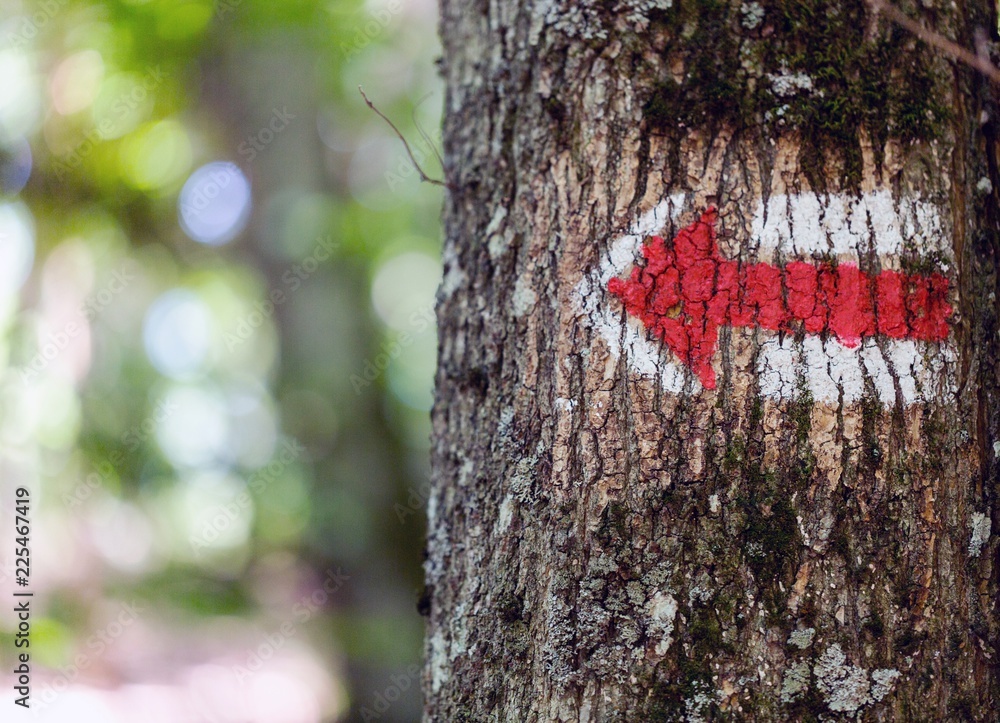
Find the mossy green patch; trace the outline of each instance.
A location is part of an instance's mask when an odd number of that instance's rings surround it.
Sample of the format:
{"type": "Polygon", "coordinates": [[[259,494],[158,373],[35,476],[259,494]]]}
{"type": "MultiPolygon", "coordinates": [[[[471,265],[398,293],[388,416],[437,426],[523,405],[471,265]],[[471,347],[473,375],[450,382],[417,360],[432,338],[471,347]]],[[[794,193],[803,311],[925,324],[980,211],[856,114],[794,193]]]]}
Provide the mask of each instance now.
{"type": "Polygon", "coordinates": [[[744,552],[749,565],[759,579],[773,579],[787,572],[797,549],[798,533],[795,512],[786,496],[774,490],[763,490],[751,495],[744,505],[746,520],[744,531],[744,552]]]}
{"type": "Polygon", "coordinates": [[[712,682],[712,674],[709,664],[710,657],[700,657],[681,653],[675,670],[657,670],[657,680],[647,687],[649,694],[643,713],[643,720],[656,721],[670,721],[683,719],[687,712],[686,701],[701,692],[710,689],[712,682]]]}
{"type": "Polygon", "coordinates": [[[812,428],[812,411],[814,404],[814,398],[809,390],[803,377],[799,381],[799,394],[789,410],[790,416],[795,427],[795,437],[797,452],[796,457],[788,469],[794,489],[803,490],[809,485],[816,467],[817,462],[811,446],[810,435],[812,428]]]}
{"type": "Polygon", "coordinates": [[[773,473],[754,471],[748,477],[745,494],[739,501],[745,517],[742,549],[744,558],[761,587],[762,598],[772,624],[779,624],[784,611],[789,587],[798,555],[800,539],[795,511],[786,492],[780,488],[773,473]],[[779,585],[783,580],[789,583],[784,589],[779,585]]]}
{"type": "Polygon", "coordinates": [[[877,610],[873,610],[869,616],[862,625],[862,631],[875,640],[881,639],[884,635],[885,631],[883,620],[877,610]]]}
{"type": "Polygon", "coordinates": [[[796,441],[800,447],[808,444],[812,425],[811,416],[814,400],[811,391],[807,388],[804,376],[798,383],[799,393],[790,410],[790,415],[795,425],[796,441]]]}
{"type": "Polygon", "coordinates": [[[862,448],[862,457],[865,469],[872,475],[882,464],[884,456],[878,437],[879,430],[885,427],[882,423],[883,409],[877,397],[867,394],[861,401],[862,413],[862,428],[861,432],[862,448]]]}
{"type": "Polygon", "coordinates": [[[723,640],[722,627],[714,609],[707,607],[698,609],[691,613],[692,619],[688,630],[695,655],[716,656],[721,652],[732,652],[731,646],[727,645],[723,640]]]}
{"type": "Polygon", "coordinates": [[[502,621],[509,625],[521,620],[523,612],[523,598],[510,592],[504,592],[498,599],[496,608],[497,614],[502,621]]]}
{"type": "Polygon", "coordinates": [[[631,514],[627,507],[623,504],[616,501],[611,501],[605,508],[602,514],[600,533],[607,543],[622,539],[627,536],[629,529],[629,522],[631,514]]]}
{"type": "Polygon", "coordinates": [[[722,460],[723,471],[732,472],[741,468],[746,457],[746,442],[742,435],[736,434],[729,442],[722,460]]]}
{"type": "Polygon", "coordinates": [[[942,123],[951,114],[942,88],[947,79],[937,77],[933,52],[911,34],[886,20],[879,20],[876,33],[869,34],[870,11],[865,0],[759,0],[759,12],[748,15],[745,4],[705,0],[678,0],[651,24],[651,31],[666,37],[660,79],[650,90],[643,114],[652,131],[673,135],[694,125],[712,131],[723,124],[739,130],[759,129],[768,135],[795,130],[803,140],[803,168],[816,188],[825,186],[825,154],[839,155],[846,183],[855,184],[860,180],[861,158],[859,131],[866,130],[878,154],[890,136],[906,143],[927,141],[940,137],[942,123]],[[684,75],[678,80],[670,70],[682,66],[684,75]]]}

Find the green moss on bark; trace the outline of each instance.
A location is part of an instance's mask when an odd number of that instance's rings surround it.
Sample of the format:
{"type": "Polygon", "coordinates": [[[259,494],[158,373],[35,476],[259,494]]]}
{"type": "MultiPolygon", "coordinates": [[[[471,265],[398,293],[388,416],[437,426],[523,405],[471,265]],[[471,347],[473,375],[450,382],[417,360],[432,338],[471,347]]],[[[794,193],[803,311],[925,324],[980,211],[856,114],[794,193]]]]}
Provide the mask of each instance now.
{"type": "Polygon", "coordinates": [[[803,141],[803,167],[811,184],[821,189],[826,183],[826,157],[838,156],[846,184],[860,180],[861,158],[859,130],[866,130],[878,155],[889,137],[907,143],[926,142],[939,137],[950,112],[943,89],[946,78],[938,78],[933,51],[911,34],[883,18],[869,38],[870,12],[865,0],[761,0],[752,4],[711,0],[678,0],[651,25],[651,33],[662,40],[662,62],[657,70],[659,78],[649,91],[643,114],[651,130],[673,136],[685,128],[709,126],[709,132],[722,125],[757,132],[766,137],[796,131],[803,141]]]}

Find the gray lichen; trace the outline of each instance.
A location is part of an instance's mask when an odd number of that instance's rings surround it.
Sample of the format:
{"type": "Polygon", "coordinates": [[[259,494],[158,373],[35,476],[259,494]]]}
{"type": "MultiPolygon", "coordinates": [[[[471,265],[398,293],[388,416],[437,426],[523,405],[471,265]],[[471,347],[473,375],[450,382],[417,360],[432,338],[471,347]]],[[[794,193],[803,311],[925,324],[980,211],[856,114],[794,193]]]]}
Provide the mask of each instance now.
{"type": "Polygon", "coordinates": [[[741,23],[744,27],[751,30],[757,27],[763,19],[765,12],[763,7],[757,1],[751,2],[743,2],[739,10],[743,16],[741,23]]]}
{"type": "Polygon", "coordinates": [[[972,514],[971,525],[971,537],[968,548],[970,556],[974,557],[978,557],[983,547],[989,538],[991,533],[991,519],[986,515],[977,512],[972,514]]]}
{"type": "Polygon", "coordinates": [[[871,677],[874,684],[869,681],[868,673],[862,668],[848,664],[846,657],[839,644],[835,643],[828,647],[820,657],[813,669],[818,688],[831,711],[849,713],[853,713],[865,705],[882,700],[889,692],[895,679],[900,676],[899,671],[892,669],[878,669],[873,672],[871,677]]]}
{"type": "Polygon", "coordinates": [[[900,671],[893,669],[875,669],[871,675],[873,682],[871,689],[871,697],[876,701],[880,701],[889,693],[896,678],[900,677],[900,671]]]}
{"type": "Polygon", "coordinates": [[[804,662],[800,662],[795,664],[786,670],[783,678],[780,695],[783,703],[790,703],[801,697],[804,691],[808,688],[810,675],[808,663],[804,662]]]}
{"type": "Polygon", "coordinates": [[[834,643],[821,655],[813,670],[817,680],[817,687],[824,697],[825,702],[832,711],[852,713],[871,701],[868,677],[865,671],[857,666],[849,665],[839,644],[834,643]]]}
{"type": "Polygon", "coordinates": [[[705,723],[707,714],[710,706],[713,701],[713,697],[709,693],[709,688],[705,683],[694,683],[695,694],[684,701],[685,705],[686,716],[685,720],[689,723],[705,723]]]}
{"type": "Polygon", "coordinates": [[[537,296],[531,287],[531,282],[529,278],[522,276],[516,281],[512,300],[512,304],[515,317],[521,317],[525,315],[534,308],[537,302],[537,296]]]}
{"type": "Polygon", "coordinates": [[[782,67],[779,73],[767,75],[772,84],[772,88],[775,94],[780,97],[788,97],[793,96],[802,91],[811,91],[813,88],[813,81],[809,76],[803,73],[790,72],[787,67],[782,67]]]}
{"type": "Polygon", "coordinates": [[[663,656],[673,641],[672,634],[674,630],[674,620],[678,610],[678,604],[673,595],[669,593],[657,593],[650,601],[648,610],[650,619],[647,633],[652,638],[657,638],[661,639],[656,645],[656,653],[663,656]]]}
{"type": "Polygon", "coordinates": [[[788,638],[787,643],[795,646],[802,650],[806,649],[812,642],[816,631],[813,627],[804,629],[792,631],[788,638]]]}

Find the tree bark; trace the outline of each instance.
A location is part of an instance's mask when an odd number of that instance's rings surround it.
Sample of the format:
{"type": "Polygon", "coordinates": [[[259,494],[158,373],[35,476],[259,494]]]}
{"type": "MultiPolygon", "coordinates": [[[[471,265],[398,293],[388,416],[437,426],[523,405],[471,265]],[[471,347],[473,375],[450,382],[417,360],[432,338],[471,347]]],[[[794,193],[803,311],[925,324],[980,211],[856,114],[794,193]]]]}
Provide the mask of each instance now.
{"type": "MultiPolygon", "coordinates": [[[[998,696],[994,507],[1000,434],[997,303],[998,243],[996,106],[989,82],[860,3],[802,2],[442,0],[443,73],[447,87],[444,277],[439,299],[439,365],[433,421],[433,477],[428,516],[425,718],[436,721],[861,720],[994,720],[998,696]],[[722,267],[736,269],[737,286],[699,371],[694,336],[672,342],[632,312],[608,285],[656,271],[641,249],[655,235],[678,264],[684,244],[707,239],[712,207],[718,243],[704,294],[722,293],[722,267]],[[916,283],[937,273],[947,280],[946,339],[918,333],[928,314],[912,291],[896,330],[876,278],[916,283]],[[795,310],[792,268],[832,278],[821,320],[795,310]],[[875,324],[852,340],[838,326],[862,323],[837,296],[856,266],[875,324]],[[754,285],[766,266],[779,274],[768,301],[754,285]],[[737,323],[735,308],[745,302],[751,316],[737,323]],[[779,310],[785,321],[768,323],[766,309],[779,310]]],[[[988,2],[902,6],[923,27],[975,48],[977,28],[997,27],[988,2]]],[[[682,277],[682,301],[658,312],[689,330],[706,323],[682,277]]]]}

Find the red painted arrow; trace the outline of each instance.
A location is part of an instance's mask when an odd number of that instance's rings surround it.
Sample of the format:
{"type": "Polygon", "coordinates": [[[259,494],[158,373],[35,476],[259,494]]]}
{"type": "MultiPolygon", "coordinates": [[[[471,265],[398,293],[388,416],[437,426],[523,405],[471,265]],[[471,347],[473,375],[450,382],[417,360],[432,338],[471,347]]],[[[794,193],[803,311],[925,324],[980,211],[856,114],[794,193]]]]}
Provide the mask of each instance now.
{"type": "Polygon", "coordinates": [[[678,232],[670,249],[661,237],[653,237],[643,248],[646,266],[634,268],[629,279],[611,278],[608,290],[620,299],[628,312],[638,318],[696,373],[705,388],[715,389],[715,374],[711,365],[720,326],[754,327],[791,332],[802,330],[809,334],[833,333],[844,346],[855,347],[863,337],[878,335],[942,342],[949,334],[947,320],[953,311],[947,300],[949,283],[942,274],[918,275],[886,270],[870,276],[851,263],[814,265],[796,260],[782,267],[762,263],[746,264],[723,259],[718,253],[715,228],[716,210],[710,207],[698,221],[678,232]]]}

